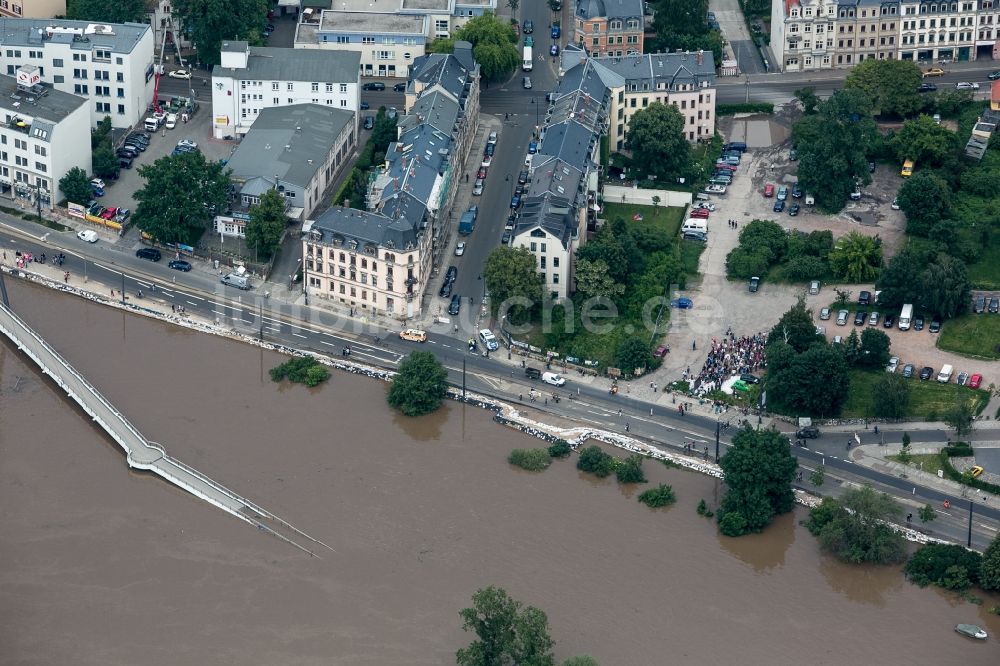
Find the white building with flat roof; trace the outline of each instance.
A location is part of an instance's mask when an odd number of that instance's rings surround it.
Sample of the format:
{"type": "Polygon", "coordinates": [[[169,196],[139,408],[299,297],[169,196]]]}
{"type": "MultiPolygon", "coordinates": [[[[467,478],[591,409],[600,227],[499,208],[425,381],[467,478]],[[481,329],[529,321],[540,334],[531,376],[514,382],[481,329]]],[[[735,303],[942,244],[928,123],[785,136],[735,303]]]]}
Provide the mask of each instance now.
{"type": "Polygon", "coordinates": [[[264,109],[303,104],[317,104],[355,113],[355,127],[359,108],[359,55],[353,52],[261,47],[251,47],[243,40],[222,43],[221,62],[212,69],[212,131],[215,138],[245,135],[264,109]]]}
{"type": "Polygon", "coordinates": [[[114,127],[127,129],[142,120],[153,96],[154,84],[153,32],[147,24],[100,24],[60,19],[0,19],[0,73],[12,76],[21,65],[33,65],[38,68],[42,82],[50,85],[57,90],[87,98],[92,126],[109,116],[114,127]]]}
{"type": "Polygon", "coordinates": [[[0,76],[0,192],[33,202],[38,195],[43,206],[51,208],[53,203],[65,197],[59,190],[59,180],[72,168],[79,167],[90,175],[92,166],[90,139],[91,120],[86,99],[59,91],[38,82],[36,68],[29,66],[17,71],[18,77],[0,76]]]}

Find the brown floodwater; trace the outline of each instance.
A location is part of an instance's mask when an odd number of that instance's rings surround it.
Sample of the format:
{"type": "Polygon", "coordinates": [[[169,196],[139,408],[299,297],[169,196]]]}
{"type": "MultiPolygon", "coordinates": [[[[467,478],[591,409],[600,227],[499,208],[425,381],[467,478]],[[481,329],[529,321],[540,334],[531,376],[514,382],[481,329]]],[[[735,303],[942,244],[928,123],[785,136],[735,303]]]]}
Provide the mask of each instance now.
{"type": "Polygon", "coordinates": [[[713,522],[695,514],[697,500],[716,501],[715,480],[646,462],[649,480],[673,484],[679,502],[666,510],[648,510],[612,480],[593,481],[562,460],[540,475],[514,471],[504,461],[510,448],[533,444],[527,437],[493,423],[488,412],[451,403],[426,419],[403,419],[386,408],[382,383],[340,373],[318,390],[270,383],[265,371],[281,360],[276,354],[105,308],[19,282],[10,287],[13,305],[144,432],[178,457],[333,547],[316,560],[149,475],[128,472],[122,453],[7,343],[0,347],[0,664],[152,665],[386,665],[454,663],[454,651],[468,641],[457,614],[477,588],[493,583],[548,613],[558,658],[589,652],[606,666],[665,664],[1000,664],[1000,619],[980,607],[904,582],[898,568],[847,567],[822,554],[795,514],[782,517],[763,534],[736,540],[720,537],[713,522]],[[967,640],[952,631],[958,621],[987,626],[993,636],[987,644],[967,640]]]}

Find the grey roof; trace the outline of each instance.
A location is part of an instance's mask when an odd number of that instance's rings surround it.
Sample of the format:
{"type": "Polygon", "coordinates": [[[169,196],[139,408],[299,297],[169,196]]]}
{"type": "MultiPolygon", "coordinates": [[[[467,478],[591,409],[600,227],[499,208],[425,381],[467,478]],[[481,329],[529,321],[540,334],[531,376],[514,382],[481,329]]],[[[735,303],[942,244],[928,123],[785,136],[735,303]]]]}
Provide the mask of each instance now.
{"type": "MultiPolygon", "coordinates": [[[[213,69],[213,74],[221,74],[244,80],[330,82],[356,82],[359,77],[360,53],[355,51],[319,49],[305,49],[258,47],[249,47],[250,51],[247,67],[243,69],[226,68],[216,65],[213,69]]],[[[223,42],[223,49],[232,51],[245,42],[223,42]]]]}
{"type": "Polygon", "coordinates": [[[461,110],[457,102],[448,96],[438,91],[434,91],[419,97],[412,107],[409,114],[400,119],[399,125],[405,131],[414,126],[424,123],[432,126],[442,133],[451,134],[456,128],[461,110]]]}
{"type": "MultiPolygon", "coordinates": [[[[322,19],[317,29],[319,33],[355,33],[369,35],[375,33],[384,34],[425,35],[427,31],[426,26],[427,17],[423,15],[401,14],[370,11],[344,11],[332,10],[322,12],[322,19]]],[[[369,4],[369,10],[375,7],[369,4]]]]}
{"type": "Polygon", "coordinates": [[[102,24],[94,22],[59,19],[26,19],[0,18],[0,46],[13,46],[40,47],[47,43],[57,43],[70,44],[71,48],[89,51],[97,47],[110,50],[115,53],[126,54],[131,53],[146,32],[151,30],[150,25],[133,23],[117,24],[102,24]],[[68,32],[52,32],[49,37],[49,27],[68,32]]]}
{"type": "Polygon", "coordinates": [[[421,124],[402,134],[397,142],[390,144],[386,154],[386,160],[390,166],[377,177],[384,185],[381,191],[380,201],[384,202],[400,193],[408,193],[419,200],[427,207],[431,207],[431,196],[438,178],[446,169],[451,143],[450,136],[437,131],[427,123],[421,124]]]}
{"type": "Polygon", "coordinates": [[[338,137],[347,125],[354,122],[354,112],[312,103],[262,109],[260,113],[228,162],[235,178],[248,181],[255,177],[273,180],[276,175],[280,181],[305,188],[325,162],[338,137]]]}
{"type": "Polygon", "coordinates": [[[577,225],[573,214],[574,208],[569,200],[551,195],[546,195],[542,197],[526,197],[522,205],[515,229],[515,236],[526,234],[537,228],[542,228],[560,241],[564,248],[568,247],[573,238],[577,225]]]}
{"type": "Polygon", "coordinates": [[[579,91],[597,99],[603,99],[608,93],[608,88],[625,86],[625,78],[608,67],[599,66],[593,58],[588,58],[584,52],[576,48],[567,47],[563,53],[562,67],[565,71],[564,75],[560,81],[557,90],[557,96],[569,94],[575,91],[579,91]]]}
{"type": "Polygon", "coordinates": [[[467,42],[460,41],[455,43],[455,54],[427,54],[414,59],[411,71],[411,79],[422,83],[425,88],[439,86],[457,100],[461,100],[466,84],[479,68],[471,58],[471,45],[467,42]]]}
{"type": "Polygon", "coordinates": [[[570,164],[576,165],[580,168],[585,168],[593,151],[594,143],[599,140],[600,132],[595,132],[580,124],[571,120],[567,120],[547,127],[539,148],[539,153],[558,158],[570,164]]]}
{"type": "Polygon", "coordinates": [[[428,208],[420,200],[405,191],[385,201],[380,212],[385,216],[394,220],[403,220],[415,228],[420,229],[425,226],[424,218],[428,208]]]}
{"type": "Polygon", "coordinates": [[[657,83],[666,83],[668,91],[678,84],[692,84],[698,86],[704,83],[714,87],[715,81],[715,71],[714,58],[711,51],[677,53],[650,54],[620,57],[596,57],[592,59],[594,64],[611,72],[625,80],[626,84],[649,84],[651,89],[655,89],[657,83]]]}
{"type": "MultiPolygon", "coordinates": [[[[78,108],[88,104],[88,99],[60,91],[42,84],[41,89],[45,90],[44,96],[38,96],[19,90],[15,76],[0,76],[0,109],[13,116],[21,113],[34,119],[33,129],[42,130],[49,130],[47,137],[37,136],[34,137],[50,140],[53,127],[78,108]]],[[[90,125],[89,114],[86,123],[90,125]]]]}
{"type": "Polygon", "coordinates": [[[579,0],[577,4],[577,16],[586,20],[600,17],[613,18],[630,18],[643,17],[644,13],[643,0],[579,0]]]}
{"type": "Polygon", "coordinates": [[[312,237],[326,244],[341,243],[345,245],[356,241],[359,249],[379,247],[401,250],[414,249],[417,245],[418,231],[414,224],[404,218],[394,219],[381,214],[335,206],[322,213],[313,223],[309,232],[312,237]]]}
{"type": "Polygon", "coordinates": [[[528,196],[542,197],[547,193],[571,201],[576,200],[580,194],[580,186],[583,179],[584,170],[577,166],[558,157],[542,156],[533,160],[532,180],[529,185],[528,196]]]}

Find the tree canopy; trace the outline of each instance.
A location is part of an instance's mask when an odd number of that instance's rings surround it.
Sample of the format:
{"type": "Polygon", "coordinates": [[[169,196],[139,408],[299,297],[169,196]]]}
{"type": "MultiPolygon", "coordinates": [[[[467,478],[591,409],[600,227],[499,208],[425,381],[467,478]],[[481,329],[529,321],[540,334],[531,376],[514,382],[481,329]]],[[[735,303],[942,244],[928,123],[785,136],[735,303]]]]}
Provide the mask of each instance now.
{"type": "Polygon", "coordinates": [[[483,275],[491,296],[491,307],[498,313],[503,306],[507,308],[506,316],[512,324],[523,324],[530,320],[532,311],[540,305],[542,300],[543,282],[537,270],[537,260],[529,250],[523,247],[515,248],[500,246],[493,250],[487,258],[483,268],[483,275]]]}
{"type": "Polygon", "coordinates": [[[501,588],[490,586],[476,592],[472,598],[472,606],[460,610],[464,630],[473,632],[478,637],[468,646],[457,651],[456,658],[458,666],[506,666],[510,664],[520,664],[526,666],[554,666],[553,648],[555,642],[550,638],[546,613],[532,606],[525,606],[513,599],[501,588]]]}
{"type": "Polygon", "coordinates": [[[847,489],[839,499],[826,497],[819,506],[811,510],[806,525],[812,534],[817,536],[823,548],[830,551],[843,561],[856,564],[863,563],[889,564],[902,561],[906,557],[905,539],[886,523],[898,517],[901,512],[901,506],[888,494],[875,492],[869,485],[864,487],[847,489]]]}
{"type": "Polygon", "coordinates": [[[629,122],[626,139],[626,147],[632,151],[634,167],[642,173],[651,174],[661,181],[671,181],[686,170],[690,159],[690,148],[684,133],[684,118],[675,106],[654,102],[647,107],[635,112],[629,122]]]}
{"type": "MultiPolygon", "coordinates": [[[[892,139],[891,146],[900,164],[907,159],[914,160],[918,167],[939,166],[946,162],[957,147],[957,135],[946,127],[935,122],[930,116],[922,115],[915,119],[906,121],[892,139]]],[[[881,61],[885,62],[903,62],[901,61],[881,61]]]]}
{"type": "Polygon", "coordinates": [[[908,116],[919,110],[923,103],[918,90],[923,74],[914,62],[903,60],[883,60],[869,59],[856,64],[849,72],[844,83],[844,88],[862,90],[871,101],[873,112],[877,115],[908,116]]]}
{"type": "Polygon", "coordinates": [[[871,398],[872,402],[873,415],[880,418],[899,419],[905,416],[910,401],[910,382],[898,374],[883,373],[873,385],[871,398]]]}
{"type": "Polygon", "coordinates": [[[602,258],[595,261],[585,259],[578,259],[575,269],[575,276],[577,287],[577,291],[585,297],[614,299],[621,296],[625,290],[625,285],[616,283],[609,273],[608,266],[602,258]]]}
{"type": "Polygon", "coordinates": [[[157,159],[154,163],[141,166],[137,171],[144,181],[144,186],[133,195],[138,203],[134,218],[138,227],[163,243],[184,243],[193,245],[206,229],[211,216],[208,209],[221,210],[227,201],[229,184],[228,170],[216,161],[207,161],[200,151],[192,151],[157,159]]]}
{"type": "Polygon", "coordinates": [[[716,65],[722,61],[722,40],[720,31],[711,29],[707,22],[708,0],[655,0],[649,4],[655,5],[655,15],[651,26],[656,36],[647,39],[646,52],[672,52],[678,49],[693,52],[700,50],[712,51],[716,65]]]}
{"type": "Polygon", "coordinates": [[[783,315],[769,333],[767,342],[768,346],[779,341],[788,343],[795,352],[801,353],[816,344],[824,343],[823,338],[818,335],[810,312],[806,309],[804,300],[799,299],[797,303],[783,315]]]}
{"type": "Polygon", "coordinates": [[[998,535],[987,548],[984,552],[980,567],[979,577],[981,587],[985,590],[1000,590],[1000,535],[998,535]]]}
{"type": "Polygon", "coordinates": [[[774,403],[780,410],[790,414],[817,416],[828,416],[837,414],[847,397],[849,386],[849,368],[843,353],[829,345],[818,344],[797,355],[790,345],[780,342],[769,344],[766,349],[767,371],[765,382],[769,401],[774,403]]]}
{"type": "Polygon", "coordinates": [[[517,37],[510,23],[487,11],[467,22],[454,33],[454,39],[469,41],[473,46],[473,56],[480,66],[482,76],[489,81],[499,81],[509,75],[520,63],[521,57],[516,47],[517,37]]]}
{"type": "Polygon", "coordinates": [[[245,242],[247,248],[254,248],[257,261],[268,261],[280,247],[281,239],[288,222],[285,210],[286,204],[285,198],[275,190],[271,189],[265,192],[260,198],[259,204],[251,205],[249,213],[250,218],[245,225],[245,242]]]}
{"type": "Polygon", "coordinates": [[[882,245],[877,239],[852,230],[846,235],[838,239],[829,257],[830,266],[835,275],[850,282],[866,282],[874,280],[881,268],[882,262],[882,245]]]}
{"type": "Polygon", "coordinates": [[[124,23],[128,22],[143,23],[149,22],[144,0],[69,0],[66,5],[66,18],[74,20],[81,20],[105,23],[124,23]]]}
{"type": "Polygon", "coordinates": [[[643,337],[631,336],[622,341],[617,350],[617,359],[618,367],[622,369],[625,373],[631,375],[637,370],[644,370],[649,369],[652,365],[653,359],[651,354],[647,338],[643,337]]]}
{"type": "Polygon", "coordinates": [[[90,179],[87,173],[82,169],[78,167],[72,167],[59,181],[59,187],[64,197],[70,202],[85,205],[93,196],[93,190],[90,184],[90,179]]]}
{"type": "Polygon", "coordinates": [[[918,171],[905,181],[898,191],[897,201],[907,220],[907,232],[914,235],[927,237],[935,224],[948,215],[951,204],[951,191],[946,182],[936,175],[928,171],[918,171]]]}
{"type": "Polygon", "coordinates": [[[399,370],[390,385],[387,397],[388,404],[397,409],[407,416],[418,416],[435,411],[440,405],[447,392],[447,371],[431,352],[414,351],[400,363],[399,370]]]}
{"type": "Polygon", "coordinates": [[[733,439],[733,444],[720,461],[727,490],[720,505],[718,516],[721,531],[728,536],[736,536],[760,531],[769,524],[775,515],[786,513],[792,509],[794,498],[791,485],[798,465],[791,453],[788,438],[774,429],[755,430],[748,426],[741,429],[733,439]]]}
{"type": "Polygon", "coordinates": [[[830,98],[819,103],[815,114],[806,115],[793,126],[793,138],[799,154],[798,181],[803,188],[814,195],[819,206],[828,211],[839,211],[857,183],[868,184],[870,179],[867,163],[866,147],[876,144],[878,133],[871,112],[871,104],[866,94],[858,89],[837,90],[830,98]]]}
{"type": "Polygon", "coordinates": [[[236,39],[248,41],[252,44],[259,44],[269,6],[267,0],[174,0],[173,5],[174,12],[181,17],[184,28],[189,30],[201,61],[209,65],[219,65],[222,40],[236,39]]]}

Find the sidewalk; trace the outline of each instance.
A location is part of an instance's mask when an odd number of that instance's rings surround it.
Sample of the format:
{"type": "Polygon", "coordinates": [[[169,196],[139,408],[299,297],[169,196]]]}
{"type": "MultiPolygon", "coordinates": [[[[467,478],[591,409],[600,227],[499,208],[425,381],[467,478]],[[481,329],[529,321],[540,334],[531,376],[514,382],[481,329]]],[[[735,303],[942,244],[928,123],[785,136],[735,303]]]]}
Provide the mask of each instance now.
{"type": "MultiPolygon", "coordinates": [[[[851,461],[868,468],[887,475],[912,481],[914,485],[932,489],[942,493],[964,497],[993,506],[1000,504],[1000,500],[994,495],[978,489],[969,487],[945,478],[940,478],[934,473],[922,471],[912,466],[893,461],[887,460],[886,456],[900,454],[901,445],[888,445],[884,447],[876,445],[861,445],[852,449],[849,456],[851,461]]],[[[938,451],[941,447],[932,447],[922,446],[912,450],[914,454],[938,451]]]]}

